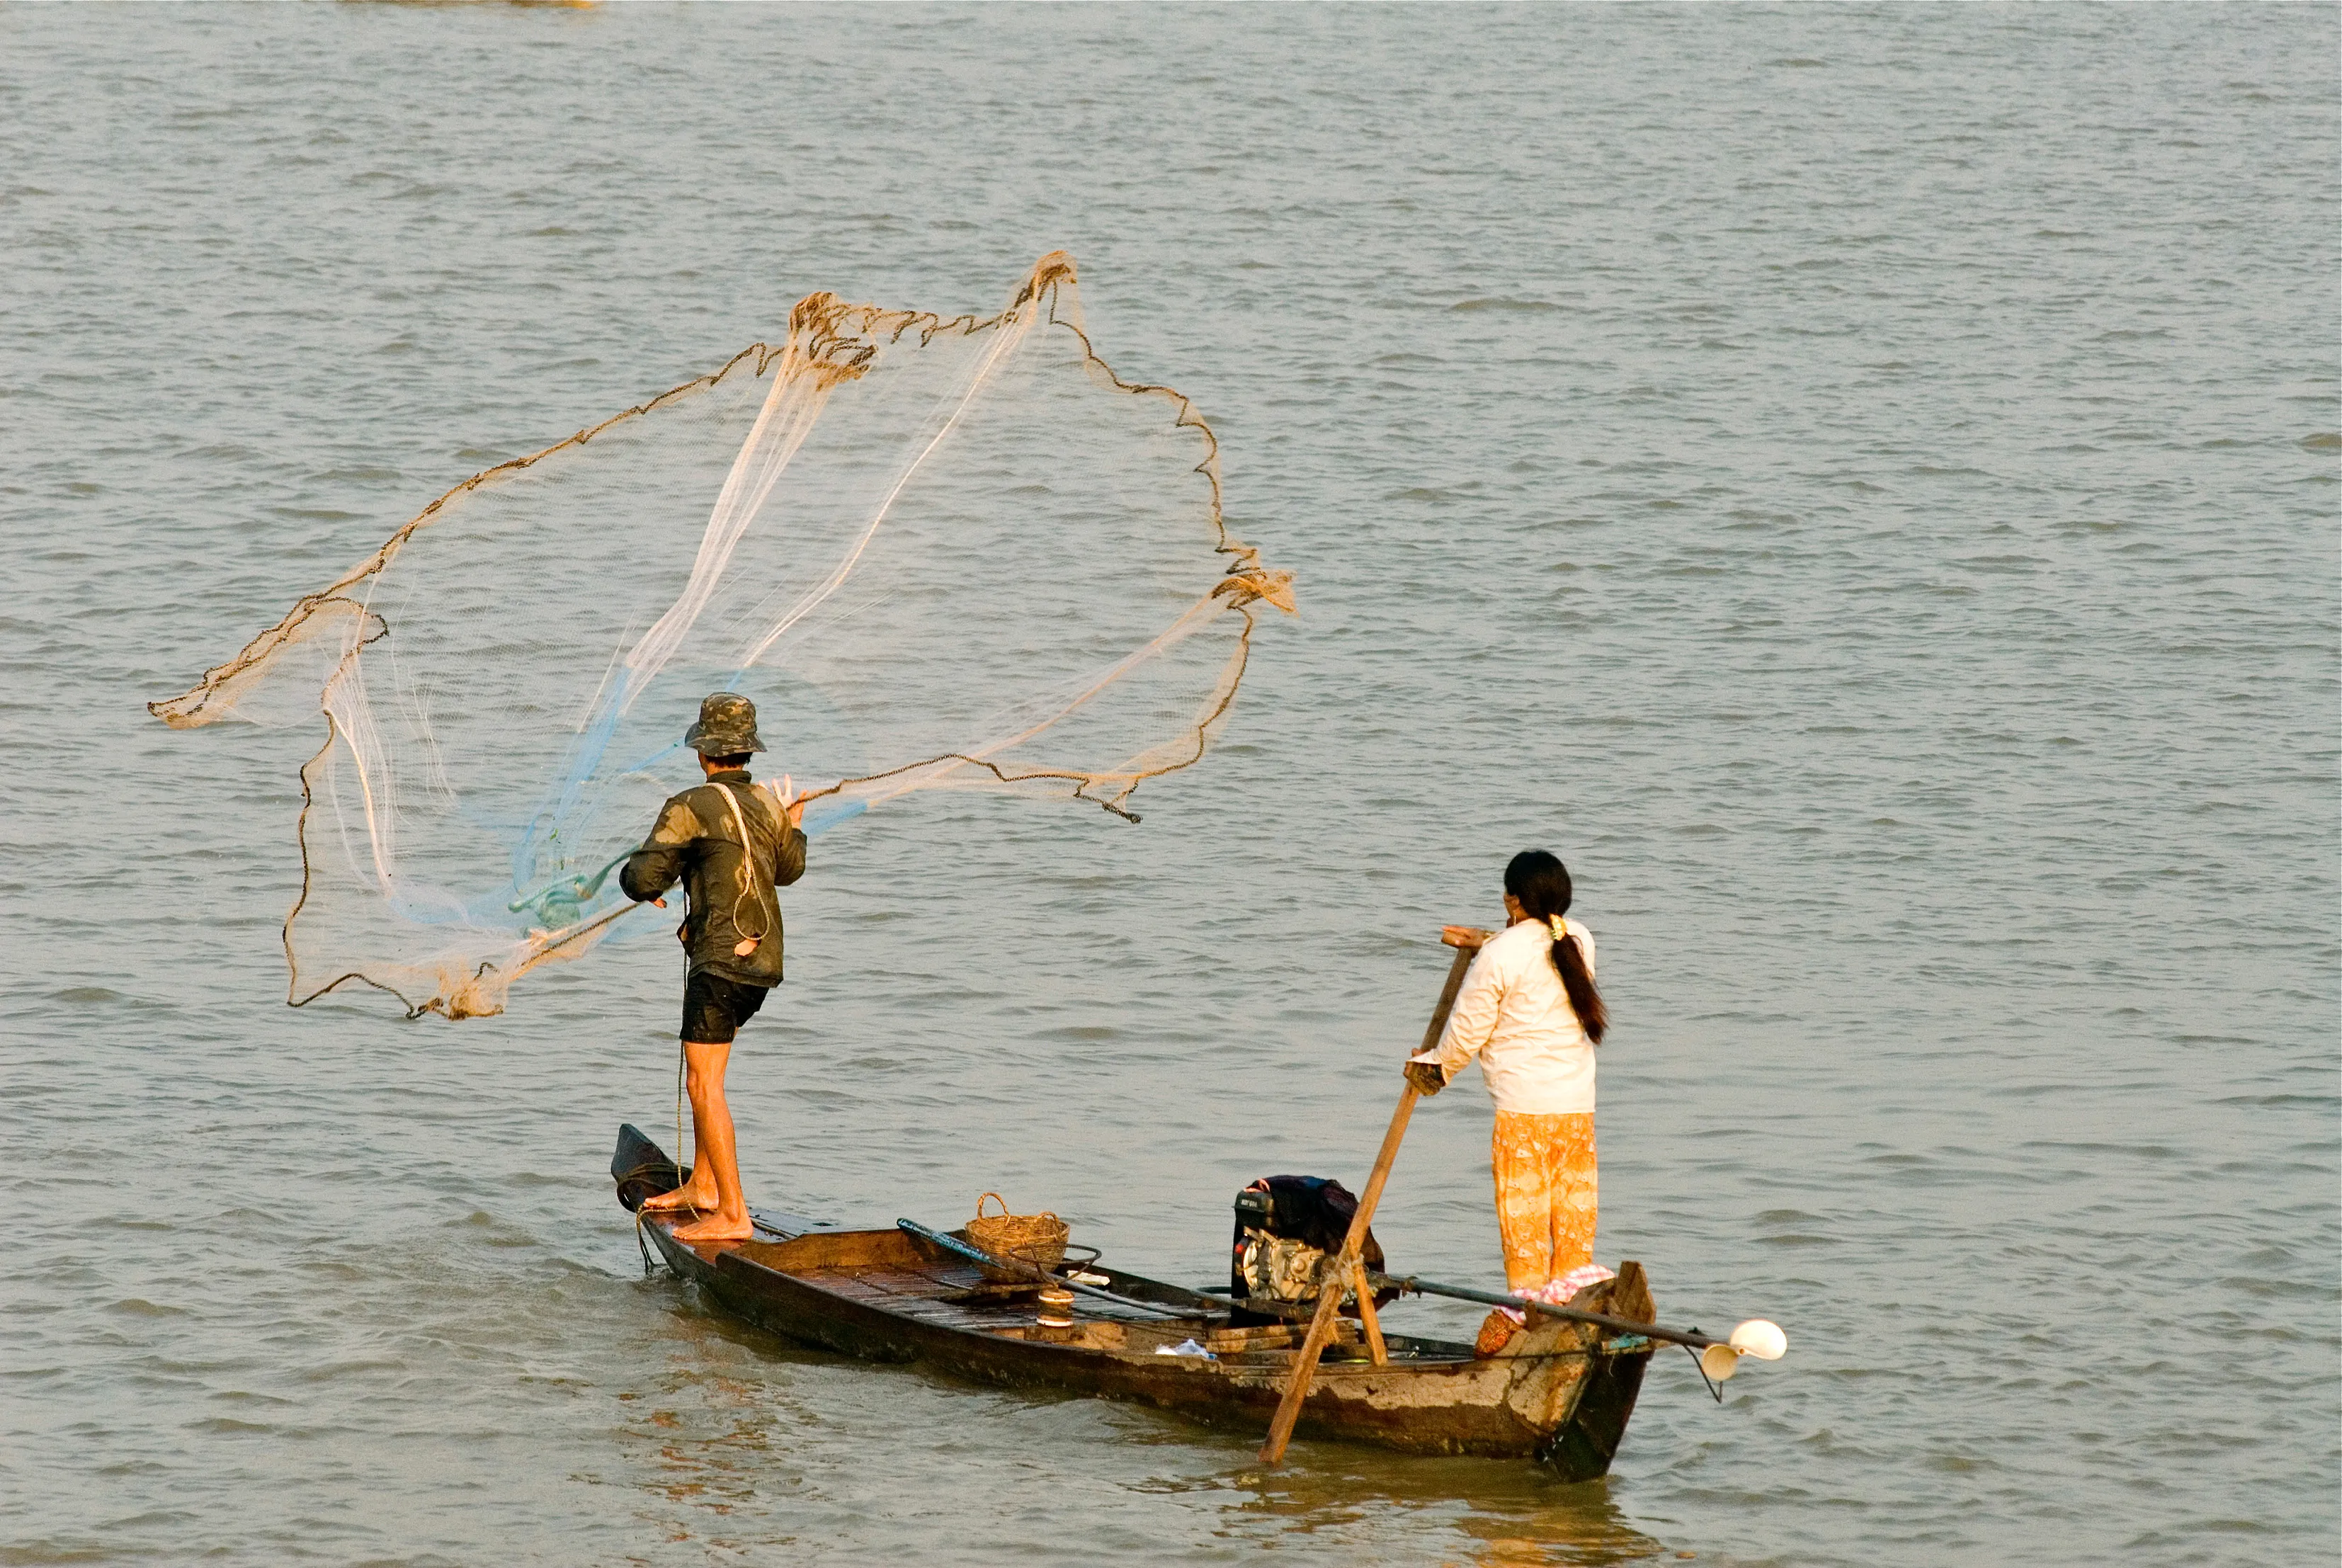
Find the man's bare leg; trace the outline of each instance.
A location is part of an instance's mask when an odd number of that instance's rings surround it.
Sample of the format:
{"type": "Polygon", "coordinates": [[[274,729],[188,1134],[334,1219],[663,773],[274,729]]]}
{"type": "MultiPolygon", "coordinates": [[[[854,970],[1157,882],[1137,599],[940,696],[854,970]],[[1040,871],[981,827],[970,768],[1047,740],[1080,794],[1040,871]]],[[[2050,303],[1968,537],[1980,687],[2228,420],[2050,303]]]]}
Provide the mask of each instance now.
{"type": "Polygon", "coordinates": [[[737,1168],[734,1125],[723,1085],[732,1044],[685,1042],[686,1064],[686,1086],[693,1109],[696,1164],[692,1186],[697,1187],[703,1173],[712,1173],[715,1189],[712,1214],[706,1202],[693,1203],[706,1216],[672,1231],[677,1240],[698,1243],[745,1240],[754,1233],[737,1168]]]}
{"type": "MultiPolygon", "coordinates": [[[[706,1133],[707,1117],[703,1113],[693,1052],[721,1051],[728,1057],[728,1045],[686,1043],[681,1044],[693,1107],[695,1160],[688,1180],[676,1189],[645,1199],[639,1207],[645,1213],[671,1213],[682,1210],[711,1214],[717,1210],[720,1200],[715,1168],[707,1155],[706,1133]]],[[[716,1069],[719,1085],[724,1068],[720,1064],[716,1069]]]]}

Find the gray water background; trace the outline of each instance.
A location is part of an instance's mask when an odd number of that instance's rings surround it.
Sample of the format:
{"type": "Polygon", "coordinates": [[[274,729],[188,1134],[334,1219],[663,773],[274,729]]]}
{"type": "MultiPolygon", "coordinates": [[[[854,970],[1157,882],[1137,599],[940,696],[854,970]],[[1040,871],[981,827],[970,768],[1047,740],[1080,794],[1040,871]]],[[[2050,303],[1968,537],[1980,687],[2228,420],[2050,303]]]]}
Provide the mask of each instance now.
{"type": "MultiPolygon", "coordinates": [[[[1611,1563],[1656,1553],[1731,1563],[2330,1563],[2337,1539],[2337,11],[2332,7],[545,10],[19,6],[0,10],[1,1101],[19,1212],[0,1300],[0,1560],[395,1563],[1611,1563]],[[848,1364],[728,1326],[642,1266],[602,1170],[619,1119],[672,1124],[673,961],[639,944],[525,984],[504,1018],[409,1024],[369,996],[281,1005],[302,732],[164,730],[141,704],[181,688],[453,482],[776,338],[804,293],[987,312],[1054,246],[1079,257],[1095,337],[1123,372],[1176,384],[1217,424],[1236,529],[1298,576],[1302,614],[1268,631],[1222,752],[1143,793],[1144,825],[1007,801],[926,802],[824,835],[790,904],[791,982],[747,1034],[732,1080],[755,1198],[849,1220],[961,1219],[982,1189],[1061,1212],[1120,1264],[1196,1283],[1216,1277],[1234,1189],[1271,1170],[1362,1177],[1444,964],[1440,921],[1490,917],[1503,858],[1542,843],[1571,862],[1617,1024],[1601,1064],[1602,1256],[1643,1259],[1672,1320],[1779,1319],[1793,1350],[1710,1403],[1686,1363],[1661,1359],[1607,1483],[1563,1489],[1525,1467],[1306,1444],[1265,1473],[1248,1435],[848,1364]]],[[[1495,1280],[1483,1095],[1472,1080],[1419,1113],[1377,1229],[1395,1260],[1435,1276],[1495,1280]]]]}

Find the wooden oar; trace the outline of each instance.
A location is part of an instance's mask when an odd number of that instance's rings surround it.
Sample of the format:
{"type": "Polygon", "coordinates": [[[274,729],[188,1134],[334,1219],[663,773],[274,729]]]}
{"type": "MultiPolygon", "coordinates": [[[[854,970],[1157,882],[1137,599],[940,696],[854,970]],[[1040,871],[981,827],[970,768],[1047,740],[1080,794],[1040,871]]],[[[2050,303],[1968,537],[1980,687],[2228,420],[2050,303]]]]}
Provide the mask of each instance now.
{"type": "MultiPolygon", "coordinates": [[[[1356,1290],[1373,1349],[1381,1351],[1381,1334],[1373,1314],[1372,1295],[1360,1258],[1362,1245],[1418,1095],[1411,1082],[1402,1092],[1371,1174],[1338,1255],[1327,1263],[1321,1273],[1319,1303],[1259,1458],[1266,1465],[1280,1464],[1325,1347],[1332,1338],[1345,1290],[1356,1290]]],[[[1479,941],[1461,942],[1443,933],[1442,941],[1456,949],[1442,994],[1425,1034],[1422,1051],[1436,1045],[1479,941]]]]}
{"type": "Polygon", "coordinates": [[[980,1264],[1022,1273],[1034,1282],[1055,1285],[1122,1305],[1169,1317],[1199,1319],[1206,1315],[1191,1308],[1181,1308],[1137,1300],[1055,1274],[1028,1260],[1001,1256],[906,1219],[898,1218],[897,1224],[900,1230],[980,1264]]]}

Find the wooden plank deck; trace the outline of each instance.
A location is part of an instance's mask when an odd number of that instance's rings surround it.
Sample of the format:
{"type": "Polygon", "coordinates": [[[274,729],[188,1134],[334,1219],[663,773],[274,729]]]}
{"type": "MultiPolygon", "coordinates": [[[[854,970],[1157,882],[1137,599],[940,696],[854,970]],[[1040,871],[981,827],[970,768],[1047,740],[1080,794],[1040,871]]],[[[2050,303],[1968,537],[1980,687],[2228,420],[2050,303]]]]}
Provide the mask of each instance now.
{"type": "MultiPolygon", "coordinates": [[[[738,1249],[746,1257],[836,1296],[949,1331],[1018,1339],[1037,1339],[1126,1356],[1144,1356],[1189,1339],[1212,1340],[1218,1362],[1228,1368],[1268,1368],[1291,1364],[1296,1350],[1276,1342],[1293,1332],[1292,1325],[1270,1325],[1229,1334],[1227,1313],[1216,1303],[1173,1318],[1156,1317],[1087,1297],[1076,1298],[1074,1331],[1045,1330],[1036,1323],[1037,1285],[998,1282],[976,1263],[921,1255],[894,1233],[829,1233],[776,1244],[752,1243],[738,1249]]],[[[1468,1347],[1393,1336],[1391,1360],[1417,1365],[1470,1359],[1468,1347]]],[[[1339,1376],[1356,1363],[1370,1365],[1355,1327],[1346,1323],[1326,1357],[1326,1371],[1339,1376]]],[[[1118,1289],[1164,1292],[1164,1287],[1116,1276],[1118,1289]]]]}
{"type": "MultiPolygon", "coordinates": [[[[1020,1338],[1035,1337],[1037,1286],[1001,1285],[986,1279],[976,1266],[937,1263],[916,1267],[847,1267],[798,1271],[796,1278],[843,1298],[878,1306],[923,1323],[948,1329],[1020,1338]]],[[[1118,1311],[1110,1304],[1084,1299],[1072,1311],[1077,1328],[1066,1343],[1128,1354],[1151,1354],[1158,1345],[1173,1344],[1208,1332],[1213,1320],[1203,1313],[1171,1320],[1118,1311]]]]}

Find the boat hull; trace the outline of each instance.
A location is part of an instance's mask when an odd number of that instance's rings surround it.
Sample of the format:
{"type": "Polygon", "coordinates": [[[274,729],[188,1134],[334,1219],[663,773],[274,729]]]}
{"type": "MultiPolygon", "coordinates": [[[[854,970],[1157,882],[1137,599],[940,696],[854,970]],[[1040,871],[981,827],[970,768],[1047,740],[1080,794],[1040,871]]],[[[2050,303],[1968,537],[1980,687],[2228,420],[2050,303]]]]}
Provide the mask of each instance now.
{"type": "MultiPolygon", "coordinates": [[[[1291,1373],[1291,1352],[1209,1359],[1154,1353],[1156,1348],[1226,1323],[1226,1302],[1104,1268],[1115,1292],[1182,1314],[1159,1321],[1109,1311],[1086,1322],[1068,1343],[1033,1325],[1028,1292],[983,1284],[980,1272],[903,1231],[790,1231],[766,1223],[777,1239],[697,1245],[676,1240],[667,1221],[645,1215],[642,1229],[666,1264],[723,1313],[795,1341],[870,1361],[902,1363],[996,1386],[1143,1403],[1215,1427],[1266,1433],[1291,1373]]],[[[1317,1367],[1296,1431],[1304,1438],[1368,1443],[1398,1453],[1538,1460],[1566,1481],[1606,1474],[1633,1408],[1651,1349],[1587,1325],[1542,1319],[1495,1357],[1474,1358],[1468,1346],[1392,1335],[1390,1363],[1378,1367],[1356,1348],[1317,1367]]],[[[1646,1323],[1654,1317],[1636,1265],[1621,1270],[1630,1289],[1578,1303],[1646,1323]]]]}

